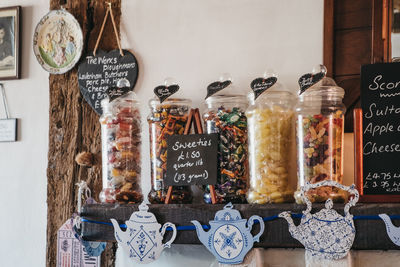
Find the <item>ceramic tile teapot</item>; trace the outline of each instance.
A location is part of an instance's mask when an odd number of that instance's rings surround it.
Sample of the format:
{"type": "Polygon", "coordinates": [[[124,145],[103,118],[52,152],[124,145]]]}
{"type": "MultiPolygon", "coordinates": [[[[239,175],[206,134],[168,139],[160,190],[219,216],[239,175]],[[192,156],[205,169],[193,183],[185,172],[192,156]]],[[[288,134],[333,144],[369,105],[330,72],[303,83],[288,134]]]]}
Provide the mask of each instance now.
{"type": "Polygon", "coordinates": [[[302,243],[307,251],[311,253],[312,255],[322,259],[335,260],[345,257],[352,246],[355,236],[355,229],[353,220],[353,216],[349,212],[350,207],[355,205],[359,198],[359,194],[354,185],[349,187],[330,180],[326,180],[321,182],[313,184],[308,183],[301,188],[301,197],[307,205],[307,209],[303,213],[301,223],[296,227],[289,212],[282,212],[278,216],[285,219],[289,222],[289,231],[293,237],[302,243]],[[329,198],[325,203],[325,208],[314,214],[311,214],[312,205],[310,201],[305,195],[307,191],[322,186],[334,186],[347,191],[353,196],[344,208],[344,217],[332,209],[334,203],[329,198]]]}
{"type": "Polygon", "coordinates": [[[252,247],[254,242],[258,241],[264,230],[264,223],[261,217],[255,215],[251,216],[249,220],[242,219],[238,210],[233,209],[233,205],[229,203],[221,210],[216,213],[214,220],[210,221],[209,222],[211,228],[206,233],[199,222],[195,220],[191,221],[195,226],[198,238],[209,251],[214,254],[220,263],[231,264],[237,264],[242,262],[244,257],[252,247]],[[260,230],[258,234],[253,237],[250,231],[251,231],[254,221],[258,221],[260,224],[260,230]]]}
{"type": "Polygon", "coordinates": [[[127,228],[125,232],[121,230],[119,224],[115,219],[111,219],[112,225],[113,223],[115,237],[121,247],[128,253],[128,257],[140,263],[148,263],[153,261],[159,257],[164,248],[169,248],[176,237],[176,228],[174,224],[168,222],[161,226],[157,221],[153,213],[148,212],[148,206],[143,202],[139,207],[139,211],[133,213],[128,221],[125,222],[127,228]],[[173,234],[170,240],[164,244],[162,242],[167,227],[171,227],[173,231],[173,234]]]}

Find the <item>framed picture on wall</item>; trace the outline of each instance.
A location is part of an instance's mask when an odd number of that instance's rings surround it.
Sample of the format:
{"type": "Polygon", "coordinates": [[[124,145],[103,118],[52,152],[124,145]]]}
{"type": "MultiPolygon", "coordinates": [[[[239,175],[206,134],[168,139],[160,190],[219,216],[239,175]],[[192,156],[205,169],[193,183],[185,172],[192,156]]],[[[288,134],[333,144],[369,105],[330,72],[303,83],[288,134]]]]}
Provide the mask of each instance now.
{"type": "Polygon", "coordinates": [[[20,67],[19,61],[20,53],[19,49],[20,35],[20,6],[15,6],[11,7],[6,7],[0,8],[0,80],[19,79],[20,77],[20,67]]]}

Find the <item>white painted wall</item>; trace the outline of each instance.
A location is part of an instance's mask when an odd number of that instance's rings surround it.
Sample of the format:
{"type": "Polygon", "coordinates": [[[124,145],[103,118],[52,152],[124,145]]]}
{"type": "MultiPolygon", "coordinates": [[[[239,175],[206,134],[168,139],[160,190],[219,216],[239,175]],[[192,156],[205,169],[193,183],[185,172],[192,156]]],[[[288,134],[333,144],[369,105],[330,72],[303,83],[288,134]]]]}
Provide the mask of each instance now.
{"type": "MultiPolygon", "coordinates": [[[[260,75],[268,68],[273,68],[279,75],[280,81],[293,91],[297,90],[297,79],[299,75],[310,71],[313,66],[322,62],[322,40],[323,0],[283,0],[279,1],[267,0],[145,0],[123,0],[121,29],[123,48],[132,49],[139,60],[140,68],[140,76],[136,88],[139,99],[144,102],[142,108],[144,121],[148,113],[147,102],[152,96],[153,87],[162,83],[165,77],[172,76],[178,80],[182,89],[180,96],[191,98],[196,106],[200,105],[205,95],[206,86],[224,72],[231,73],[234,83],[244,91],[249,90],[249,84],[252,79],[260,75]]],[[[32,52],[32,37],[35,25],[48,10],[49,0],[1,0],[0,6],[22,5],[22,80],[4,82],[6,89],[11,115],[20,119],[20,141],[13,143],[0,143],[0,180],[3,185],[0,189],[0,206],[2,214],[0,221],[0,252],[1,266],[45,266],[46,215],[46,170],[47,166],[49,97],[48,76],[37,63],[32,52]]],[[[179,248],[170,252],[164,260],[176,259],[176,264],[171,260],[171,266],[181,266],[198,261],[198,257],[192,261],[184,259],[189,257],[190,253],[179,253],[179,248]]],[[[149,170],[148,141],[143,141],[143,170],[149,170]]],[[[144,179],[144,192],[148,191],[150,186],[149,180],[144,179]]],[[[148,140],[147,130],[144,130],[144,140],[148,140]]],[[[0,105],[0,117],[5,115],[0,105]]],[[[161,260],[156,266],[163,266],[161,260]]],[[[204,250],[201,255],[208,255],[204,250]]]]}
{"type": "MultiPolygon", "coordinates": [[[[1,266],[45,266],[46,228],[47,211],[46,213],[47,180],[46,176],[48,141],[49,89],[48,80],[48,74],[41,69],[32,52],[32,40],[35,25],[44,14],[48,12],[49,0],[1,0],[0,7],[13,6],[18,5],[22,6],[22,42],[21,52],[22,80],[4,81],[11,116],[19,119],[19,141],[14,143],[0,143],[0,179],[1,183],[0,190],[0,252],[1,266]]],[[[0,103],[0,119],[5,117],[3,106],[0,103]]]]}

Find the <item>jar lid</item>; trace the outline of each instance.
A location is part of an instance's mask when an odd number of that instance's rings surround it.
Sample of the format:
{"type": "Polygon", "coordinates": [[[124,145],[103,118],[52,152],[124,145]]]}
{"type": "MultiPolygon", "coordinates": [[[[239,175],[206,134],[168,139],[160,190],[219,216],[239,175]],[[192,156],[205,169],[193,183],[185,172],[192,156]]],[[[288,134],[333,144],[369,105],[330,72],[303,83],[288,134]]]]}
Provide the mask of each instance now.
{"type": "Polygon", "coordinates": [[[159,105],[163,106],[166,105],[184,105],[188,106],[191,105],[192,101],[190,99],[182,98],[168,98],[163,102],[161,104],[159,99],[154,97],[149,100],[149,106],[151,107],[155,107],[159,105]]]}
{"type": "Polygon", "coordinates": [[[215,103],[231,103],[246,104],[247,106],[247,102],[246,95],[242,94],[217,94],[212,96],[211,96],[205,100],[205,102],[207,105],[211,105],[215,103]]]}
{"type": "Polygon", "coordinates": [[[344,89],[338,86],[333,79],[328,77],[324,77],[323,79],[309,88],[302,94],[300,96],[300,100],[304,97],[308,97],[319,96],[319,97],[324,96],[343,98],[345,93],[344,89]]]}
{"type": "Polygon", "coordinates": [[[268,89],[264,92],[255,100],[254,99],[254,92],[250,91],[247,96],[249,103],[253,105],[257,103],[263,103],[269,100],[281,99],[284,100],[291,100],[295,98],[294,94],[287,90],[285,86],[278,82],[276,82],[272,87],[268,89]]]}
{"type": "Polygon", "coordinates": [[[121,106],[126,105],[135,105],[139,104],[139,102],[136,95],[137,94],[132,91],[129,91],[129,92],[117,98],[110,102],[108,96],[102,100],[101,101],[100,103],[103,110],[107,110],[108,107],[117,106],[117,105],[121,106]]]}

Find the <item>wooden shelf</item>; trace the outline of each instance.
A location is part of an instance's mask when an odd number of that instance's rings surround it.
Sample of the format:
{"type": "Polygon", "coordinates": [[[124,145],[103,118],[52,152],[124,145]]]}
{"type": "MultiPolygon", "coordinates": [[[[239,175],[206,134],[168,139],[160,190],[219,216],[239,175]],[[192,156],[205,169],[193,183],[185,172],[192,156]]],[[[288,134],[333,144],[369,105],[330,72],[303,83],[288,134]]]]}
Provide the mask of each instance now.
{"type": "MultiPolygon", "coordinates": [[[[187,226],[192,225],[190,221],[194,219],[203,224],[208,224],[209,221],[214,219],[214,215],[218,210],[222,209],[224,205],[190,204],[185,205],[173,204],[166,205],[160,204],[155,205],[150,205],[149,211],[154,213],[159,223],[171,222],[178,226],[187,226]]],[[[387,235],[385,226],[383,220],[355,220],[357,234],[352,249],[399,249],[399,247],[392,243],[387,235]]],[[[125,223],[133,212],[138,210],[138,205],[112,204],[92,204],[83,206],[82,217],[85,219],[100,222],[110,223],[110,218],[115,218],[120,224],[125,223]]],[[[298,241],[292,238],[288,231],[288,225],[285,219],[277,219],[265,222],[265,230],[259,242],[254,244],[258,247],[279,248],[286,248],[303,247],[298,241]]],[[[233,207],[241,212],[242,217],[247,219],[254,215],[258,215],[262,217],[269,217],[278,214],[283,211],[292,211],[292,213],[300,213],[305,210],[305,206],[294,204],[274,204],[266,205],[238,204],[233,207]]],[[[82,222],[82,231],[84,239],[94,241],[104,241],[115,242],[113,231],[113,227],[109,225],[89,222],[82,222]]],[[[359,203],[349,211],[355,216],[360,215],[377,215],[383,213],[390,215],[400,215],[400,204],[365,204],[359,203]]],[[[195,230],[183,230],[178,232],[177,237],[174,243],[179,244],[200,244],[195,230]]],[[[335,204],[334,207],[339,213],[343,214],[343,204],[335,204]]],[[[314,204],[315,210],[322,208],[324,204],[314,204]]],[[[258,232],[258,224],[253,226],[253,234],[258,232]]],[[[395,225],[400,226],[400,220],[392,220],[395,225]]],[[[171,232],[167,231],[165,238],[168,239],[171,232]]],[[[299,219],[295,219],[296,226],[299,222],[299,219]]]]}

